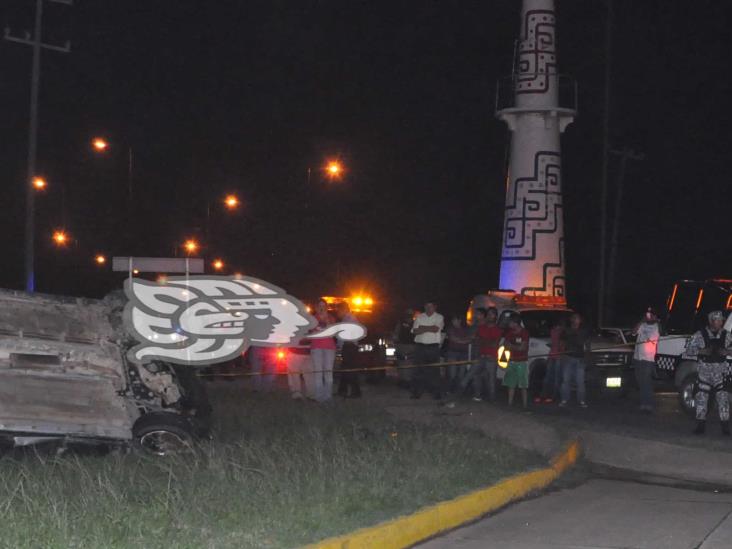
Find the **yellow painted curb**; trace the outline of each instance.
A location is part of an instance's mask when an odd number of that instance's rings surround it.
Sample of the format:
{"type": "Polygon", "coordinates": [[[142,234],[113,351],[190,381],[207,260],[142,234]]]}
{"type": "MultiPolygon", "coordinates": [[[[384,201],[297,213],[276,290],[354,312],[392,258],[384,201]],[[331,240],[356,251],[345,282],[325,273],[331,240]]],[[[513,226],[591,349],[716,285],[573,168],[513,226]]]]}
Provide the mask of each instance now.
{"type": "Polygon", "coordinates": [[[579,442],[574,440],[564,451],[553,458],[549,467],[539,470],[516,475],[487,488],[477,490],[449,501],[442,502],[425,508],[410,515],[388,521],[341,536],[328,539],[309,546],[308,549],[359,549],[363,548],[398,549],[409,547],[436,534],[452,529],[481,517],[525,496],[532,491],[546,487],[577,461],[580,450],[579,442]]]}

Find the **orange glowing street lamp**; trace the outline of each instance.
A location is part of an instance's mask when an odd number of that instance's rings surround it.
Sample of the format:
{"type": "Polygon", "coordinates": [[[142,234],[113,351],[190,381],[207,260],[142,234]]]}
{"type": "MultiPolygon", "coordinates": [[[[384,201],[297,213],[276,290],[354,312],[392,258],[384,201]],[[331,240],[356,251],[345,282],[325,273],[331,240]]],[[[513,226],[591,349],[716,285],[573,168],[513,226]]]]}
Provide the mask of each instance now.
{"type": "Polygon", "coordinates": [[[215,259],[212,263],[213,268],[217,271],[221,271],[223,269],[225,265],[222,259],[215,259]]]}
{"type": "Polygon", "coordinates": [[[326,163],[325,169],[327,176],[332,180],[340,179],[342,177],[344,169],[342,163],[337,160],[331,160],[326,163]]]}
{"type": "Polygon", "coordinates": [[[97,137],[92,140],[92,146],[95,151],[99,152],[103,152],[107,150],[109,146],[108,141],[101,137],[97,137]]]}
{"type": "Polygon", "coordinates": [[[192,239],[188,239],[184,242],[183,247],[185,250],[189,255],[194,253],[198,251],[200,246],[199,245],[199,244],[196,240],[192,239]]]}
{"type": "Polygon", "coordinates": [[[54,242],[57,246],[63,246],[67,245],[69,241],[69,237],[67,233],[63,230],[60,229],[53,232],[52,238],[54,242]]]}
{"type": "Polygon", "coordinates": [[[41,191],[45,190],[47,187],[47,182],[43,177],[37,176],[33,178],[32,183],[33,186],[36,190],[41,191]]]}
{"type": "Polygon", "coordinates": [[[225,197],[224,201],[224,205],[230,210],[234,210],[240,206],[240,200],[235,194],[230,194],[225,197]]]}
{"type": "Polygon", "coordinates": [[[97,254],[94,259],[95,262],[100,266],[105,264],[107,260],[105,255],[101,254],[97,254]]]}

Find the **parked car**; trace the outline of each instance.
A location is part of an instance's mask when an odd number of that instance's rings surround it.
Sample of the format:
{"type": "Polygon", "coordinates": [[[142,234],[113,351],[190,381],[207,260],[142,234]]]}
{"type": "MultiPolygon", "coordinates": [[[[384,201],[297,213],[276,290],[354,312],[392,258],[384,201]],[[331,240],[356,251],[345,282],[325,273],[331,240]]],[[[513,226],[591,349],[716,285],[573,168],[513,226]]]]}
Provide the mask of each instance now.
{"type": "Polygon", "coordinates": [[[138,365],[127,361],[126,351],[132,343],[122,330],[121,313],[124,303],[121,295],[110,296],[105,301],[0,290],[0,442],[5,446],[27,446],[46,442],[114,445],[132,445],[158,455],[164,455],[188,448],[198,437],[207,436],[210,410],[204,389],[191,367],[175,366],[159,361],[138,365]]]}

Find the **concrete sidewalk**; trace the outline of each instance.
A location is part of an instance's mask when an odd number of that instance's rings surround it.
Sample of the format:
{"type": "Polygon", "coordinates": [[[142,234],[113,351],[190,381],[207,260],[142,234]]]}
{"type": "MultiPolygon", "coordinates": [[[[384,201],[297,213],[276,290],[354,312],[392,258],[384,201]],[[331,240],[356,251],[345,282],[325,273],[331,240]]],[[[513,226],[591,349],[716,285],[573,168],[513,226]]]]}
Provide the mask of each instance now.
{"type": "Polygon", "coordinates": [[[566,441],[579,437],[584,459],[592,464],[630,472],[637,476],[645,476],[678,482],[703,483],[718,487],[732,488],[732,441],[698,437],[690,443],[673,443],[673,436],[661,440],[657,437],[643,435],[640,429],[627,434],[610,430],[606,425],[577,420],[573,415],[548,418],[536,413],[522,411],[517,405],[512,410],[503,405],[462,401],[453,408],[442,407],[432,400],[415,401],[393,393],[381,396],[382,404],[388,412],[400,419],[426,423],[445,422],[460,428],[473,428],[486,434],[506,440],[519,447],[538,452],[547,457],[555,454],[566,441]]]}
{"type": "Polygon", "coordinates": [[[418,546],[424,549],[470,549],[499,548],[503,549],[592,548],[726,549],[732,546],[732,494],[723,494],[606,480],[592,480],[576,488],[551,492],[540,498],[521,502],[479,522],[418,546]]]}
{"type": "MultiPolygon", "coordinates": [[[[591,463],[632,472],[641,475],[646,475],[688,482],[703,483],[732,489],[732,453],[718,450],[709,450],[664,442],[596,431],[583,430],[576,433],[581,442],[585,459],[591,463]]],[[[732,539],[728,546],[732,547],[732,539]]]]}

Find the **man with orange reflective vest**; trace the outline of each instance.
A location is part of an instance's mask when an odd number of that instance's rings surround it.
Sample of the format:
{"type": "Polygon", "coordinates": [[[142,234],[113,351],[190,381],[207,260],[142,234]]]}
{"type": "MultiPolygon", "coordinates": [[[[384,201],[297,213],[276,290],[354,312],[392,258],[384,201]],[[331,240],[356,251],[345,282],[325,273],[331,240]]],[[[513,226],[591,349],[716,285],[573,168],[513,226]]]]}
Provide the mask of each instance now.
{"type": "Polygon", "coordinates": [[[528,363],[529,333],[521,324],[520,316],[515,312],[508,318],[508,325],[504,337],[504,346],[510,353],[510,357],[503,380],[503,385],[508,388],[508,403],[510,407],[513,403],[516,388],[521,389],[523,407],[527,409],[528,403],[528,363]]]}
{"type": "Polygon", "coordinates": [[[722,434],[730,436],[730,419],[729,396],[724,386],[724,375],[728,368],[726,356],[732,353],[732,334],[723,329],[724,321],[724,314],[720,311],[715,311],[708,314],[708,326],[696,332],[688,342],[685,355],[698,357],[698,391],[696,397],[696,412],[697,426],[693,432],[700,435],[704,433],[705,429],[709,395],[714,392],[717,403],[721,424],[722,434]]]}

